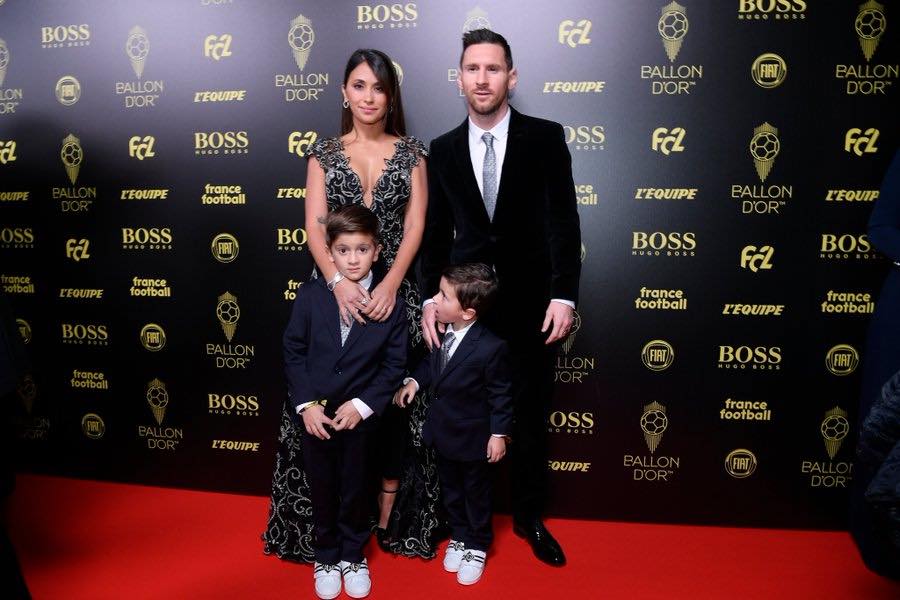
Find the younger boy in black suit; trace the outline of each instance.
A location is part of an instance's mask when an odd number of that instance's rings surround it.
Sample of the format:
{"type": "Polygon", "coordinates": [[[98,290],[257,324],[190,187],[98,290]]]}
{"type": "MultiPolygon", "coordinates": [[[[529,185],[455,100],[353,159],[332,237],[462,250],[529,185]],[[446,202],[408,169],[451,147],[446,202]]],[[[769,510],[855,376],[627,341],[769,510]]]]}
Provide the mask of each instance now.
{"type": "MultiPolygon", "coordinates": [[[[309,484],[314,524],[315,590],[318,597],[326,600],[337,597],[341,590],[341,574],[345,591],[353,598],[364,598],[371,590],[371,580],[362,549],[369,536],[365,496],[369,434],[374,425],[373,415],[380,415],[391,401],[392,394],[402,379],[406,363],[407,329],[405,303],[399,298],[389,318],[381,322],[371,320],[362,326],[352,318],[346,326],[339,315],[339,309],[328,283],[319,278],[302,286],[297,293],[290,321],[284,335],[284,351],[290,398],[308,434],[302,441],[304,465],[309,484]]],[[[325,221],[328,251],[341,276],[369,290],[374,287],[372,267],[379,254],[377,217],[367,208],[351,204],[330,212],[325,221]]]]}
{"type": "Polygon", "coordinates": [[[434,297],[437,320],[449,326],[440,347],[422,361],[395,396],[395,404],[407,406],[421,385],[430,388],[432,398],[423,429],[423,441],[435,449],[439,478],[452,532],[443,563],[445,570],[457,573],[457,581],[465,586],[476,583],[483,573],[487,551],[492,541],[491,510],[492,464],[505,456],[508,436],[512,429],[513,410],[506,344],[477,321],[489,307],[497,292],[497,280],[492,270],[483,263],[449,266],[443,272],[438,292],[434,297]]]}

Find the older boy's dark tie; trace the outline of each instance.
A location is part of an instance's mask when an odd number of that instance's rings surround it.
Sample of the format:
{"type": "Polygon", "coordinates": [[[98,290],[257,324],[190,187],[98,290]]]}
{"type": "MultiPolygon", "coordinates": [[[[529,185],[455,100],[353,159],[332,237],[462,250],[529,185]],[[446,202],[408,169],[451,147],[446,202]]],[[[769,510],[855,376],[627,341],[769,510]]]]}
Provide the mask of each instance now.
{"type": "Polygon", "coordinates": [[[455,337],[453,331],[447,331],[443,340],[441,348],[441,373],[445,369],[450,359],[450,351],[455,341],[455,337]]]}

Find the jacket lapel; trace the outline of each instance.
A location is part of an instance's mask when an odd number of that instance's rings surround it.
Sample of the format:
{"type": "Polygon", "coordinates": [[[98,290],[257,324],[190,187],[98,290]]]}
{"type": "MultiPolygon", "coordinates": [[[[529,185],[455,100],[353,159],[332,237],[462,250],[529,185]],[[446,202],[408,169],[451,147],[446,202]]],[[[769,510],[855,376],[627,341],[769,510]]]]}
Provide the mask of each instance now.
{"type": "Polygon", "coordinates": [[[463,202],[470,203],[478,214],[483,215],[484,220],[488,222],[488,217],[484,202],[476,180],[472,163],[469,145],[469,125],[468,118],[454,131],[453,148],[458,172],[462,179],[464,191],[463,202]]]}
{"type": "Polygon", "coordinates": [[[520,162],[521,153],[525,145],[521,142],[524,132],[522,125],[521,115],[510,106],[509,109],[511,113],[503,165],[499,183],[493,222],[497,221],[498,214],[505,203],[504,198],[513,192],[508,191],[514,187],[513,182],[516,176],[516,171],[520,162]]]}
{"type": "MultiPolygon", "coordinates": [[[[337,304],[331,292],[326,292],[323,302],[315,302],[317,306],[330,336],[336,347],[340,349],[340,331],[338,309],[337,304]]],[[[324,285],[317,280],[316,282],[311,282],[305,285],[324,285]]]]}
{"type": "Polygon", "coordinates": [[[459,346],[453,354],[445,369],[439,374],[438,381],[442,380],[467,358],[467,356],[477,347],[477,342],[481,335],[481,324],[477,321],[466,334],[459,346]]]}

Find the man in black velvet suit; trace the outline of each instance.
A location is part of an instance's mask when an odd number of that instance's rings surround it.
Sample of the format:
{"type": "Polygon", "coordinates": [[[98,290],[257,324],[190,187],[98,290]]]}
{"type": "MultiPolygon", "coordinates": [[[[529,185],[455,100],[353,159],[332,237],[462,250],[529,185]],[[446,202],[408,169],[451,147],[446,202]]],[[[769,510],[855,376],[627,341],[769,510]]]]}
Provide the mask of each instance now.
{"type": "MultiPolygon", "coordinates": [[[[555,344],[569,333],[578,292],[580,273],[580,232],[570,158],[560,124],[520,114],[508,105],[508,95],[518,80],[507,41],[501,36],[484,28],[464,34],[458,84],[468,101],[468,118],[458,127],[432,141],[428,166],[429,207],[421,253],[422,293],[425,298],[437,292],[441,270],[447,265],[481,261],[493,267],[499,279],[498,302],[486,325],[508,342],[513,376],[515,422],[511,446],[514,530],[530,542],[537,558],[554,565],[565,564],[563,551],[540,521],[546,495],[546,421],[552,394],[555,344]]],[[[423,309],[423,331],[429,347],[440,346],[434,306],[427,301],[423,309]]]]}

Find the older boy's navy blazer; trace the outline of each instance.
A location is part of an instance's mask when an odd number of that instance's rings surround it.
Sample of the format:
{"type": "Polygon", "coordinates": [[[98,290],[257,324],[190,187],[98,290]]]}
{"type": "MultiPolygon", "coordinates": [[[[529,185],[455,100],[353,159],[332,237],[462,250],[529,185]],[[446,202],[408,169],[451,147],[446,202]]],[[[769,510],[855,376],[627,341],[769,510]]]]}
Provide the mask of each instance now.
{"type": "Polygon", "coordinates": [[[452,460],[473,461],[486,459],[488,440],[492,434],[511,435],[513,416],[510,373],[506,343],[476,321],[460,343],[443,372],[440,371],[441,351],[436,349],[420,363],[413,375],[421,389],[431,389],[431,401],[423,430],[423,441],[432,446],[443,456],[452,460]]]}
{"type": "MultiPolygon", "coordinates": [[[[359,398],[378,415],[382,414],[402,380],[406,365],[407,331],[406,304],[399,296],[390,317],[383,322],[369,321],[364,325],[354,322],[344,345],[341,345],[338,307],[332,292],[327,290],[322,277],[301,286],[293,305],[291,317],[283,337],[285,366],[290,400],[296,417],[296,407],[309,401],[327,399],[326,414],[331,417],[339,405],[353,398],[359,398]]],[[[374,419],[369,418],[362,422],[358,428],[368,426],[374,419]]]]}

